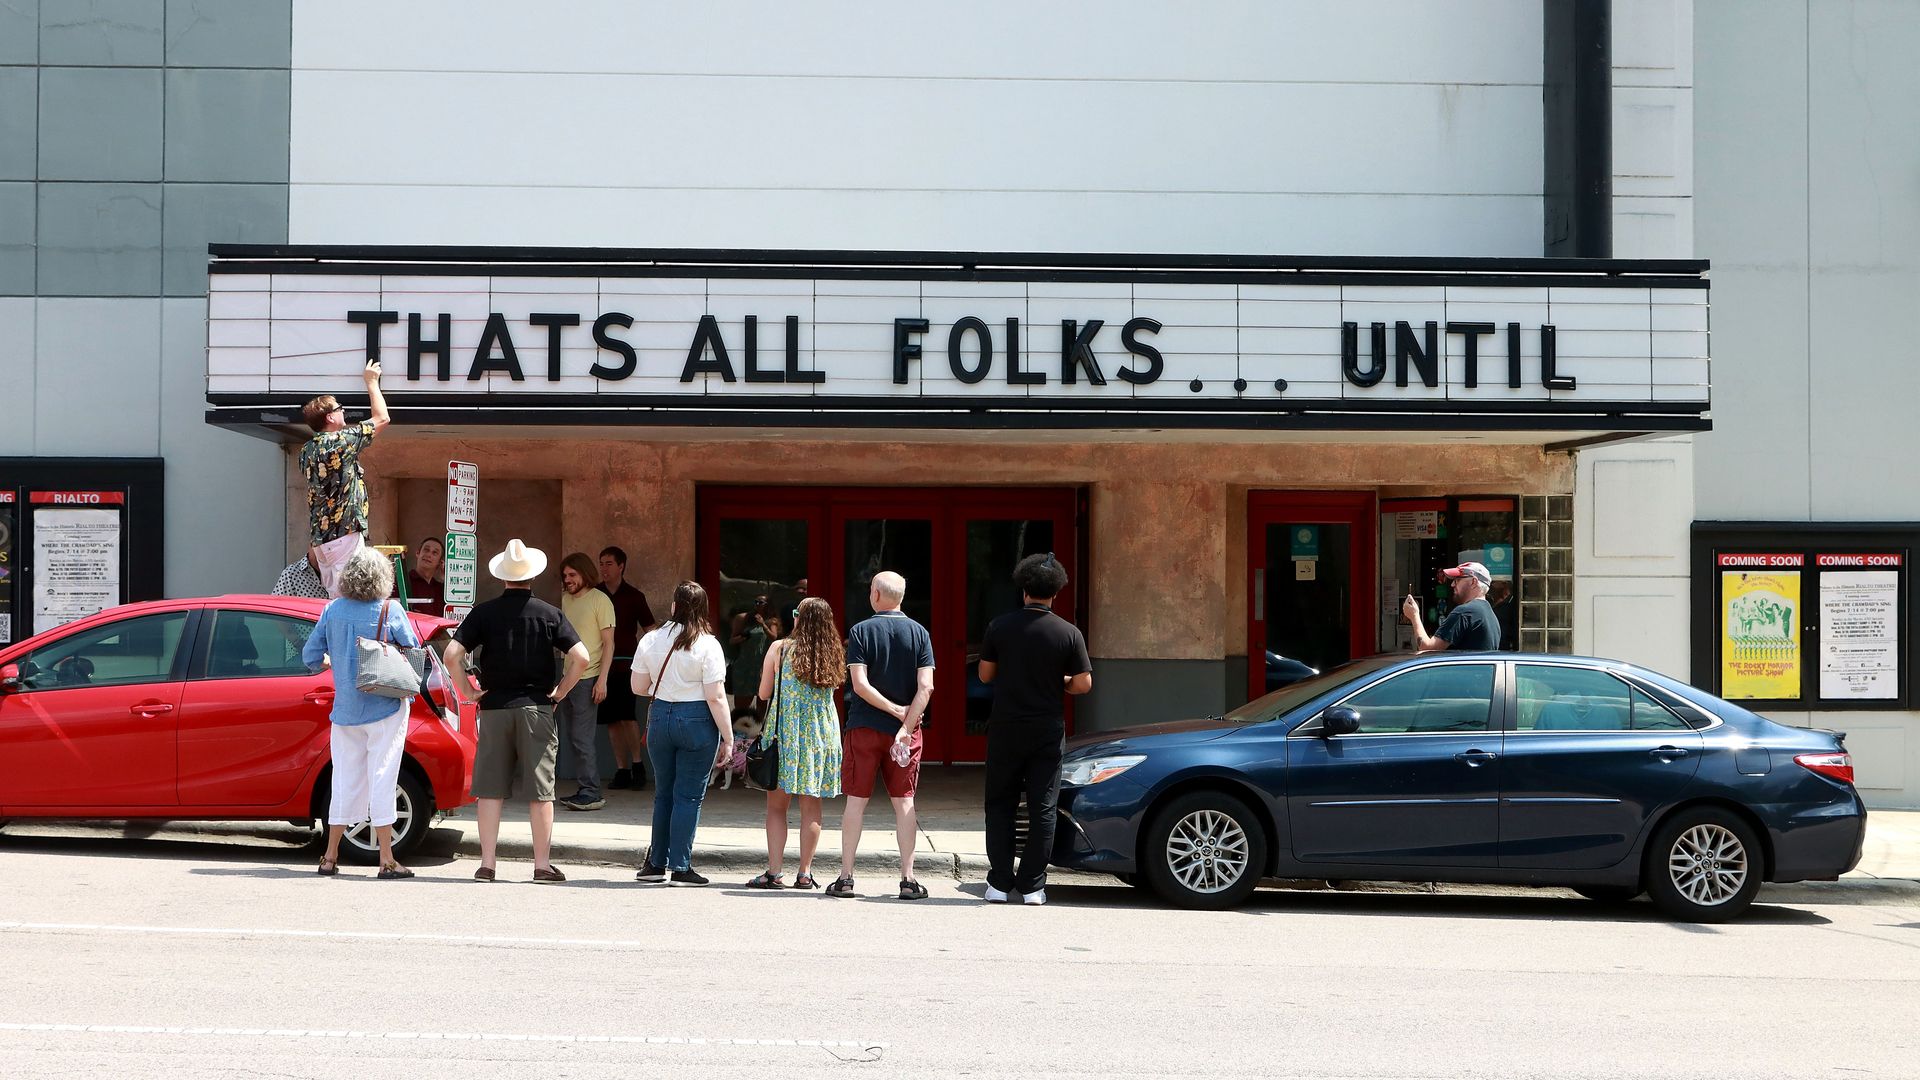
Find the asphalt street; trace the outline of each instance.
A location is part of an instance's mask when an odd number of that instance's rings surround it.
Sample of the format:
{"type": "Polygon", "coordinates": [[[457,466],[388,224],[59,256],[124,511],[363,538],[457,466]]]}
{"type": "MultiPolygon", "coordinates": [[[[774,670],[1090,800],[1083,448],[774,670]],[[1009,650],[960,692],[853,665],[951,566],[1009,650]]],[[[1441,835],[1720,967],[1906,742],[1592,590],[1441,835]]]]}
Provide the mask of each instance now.
{"type": "Polygon", "coordinates": [[[193,842],[12,836],[0,845],[0,1060],[8,1077],[593,1077],[632,1073],[723,1077],[984,1076],[1519,1078],[1916,1077],[1920,1064],[1920,906],[1898,899],[1846,905],[1762,905],[1736,925],[1671,925],[1643,903],[1612,909],[1555,895],[1261,892],[1244,911],[1170,912],[1121,885],[1055,885],[1048,907],[986,906],[976,884],[932,880],[927,902],[747,891],[731,880],[701,891],[637,885],[626,867],[571,867],[567,885],[531,885],[528,863],[503,863],[501,882],[472,883],[472,860],[423,855],[415,881],[378,882],[362,867],[325,880],[312,873],[310,852],[193,842]]]}

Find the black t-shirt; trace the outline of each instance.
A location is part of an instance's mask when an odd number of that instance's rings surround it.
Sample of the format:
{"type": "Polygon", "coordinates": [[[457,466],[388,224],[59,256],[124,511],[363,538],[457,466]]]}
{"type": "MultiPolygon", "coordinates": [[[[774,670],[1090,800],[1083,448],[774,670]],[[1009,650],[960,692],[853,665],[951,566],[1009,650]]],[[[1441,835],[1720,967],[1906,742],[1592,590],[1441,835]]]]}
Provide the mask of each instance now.
{"type": "MultiPolygon", "coordinates": [[[[903,706],[909,705],[917,692],[917,670],[935,667],[929,631],[909,617],[895,611],[875,615],[855,625],[849,634],[845,659],[849,665],[866,665],[868,682],[888,700],[903,706]]],[[[871,705],[850,689],[847,695],[846,723],[848,727],[867,727],[893,735],[901,729],[901,722],[871,705]]]]}
{"type": "Polygon", "coordinates": [[[1484,598],[1477,598],[1455,608],[1444,617],[1433,635],[1446,642],[1451,651],[1491,651],[1499,648],[1500,625],[1491,607],[1484,598]]]}
{"type": "Polygon", "coordinates": [[[996,664],[990,722],[993,726],[1059,724],[1064,716],[1065,678],[1091,671],[1085,638],[1079,629],[1043,606],[1029,606],[996,618],[988,627],[979,655],[981,661],[996,664]]]}
{"type": "Polygon", "coordinates": [[[582,641],[559,609],[537,598],[527,589],[508,589],[499,597],[475,606],[452,635],[468,652],[479,652],[480,682],[484,691],[479,707],[490,710],[545,703],[558,682],[557,658],[582,641]]]}

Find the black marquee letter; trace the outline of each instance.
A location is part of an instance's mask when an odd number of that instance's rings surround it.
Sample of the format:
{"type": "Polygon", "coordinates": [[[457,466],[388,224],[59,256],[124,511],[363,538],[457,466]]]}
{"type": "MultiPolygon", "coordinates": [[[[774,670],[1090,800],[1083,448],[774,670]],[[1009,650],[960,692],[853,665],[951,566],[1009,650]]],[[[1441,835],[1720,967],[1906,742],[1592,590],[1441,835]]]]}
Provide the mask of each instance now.
{"type": "Polygon", "coordinates": [[[422,319],[420,313],[409,313],[408,318],[408,345],[407,378],[411,380],[419,380],[422,357],[431,353],[437,357],[437,380],[443,382],[450,381],[451,314],[443,313],[438,316],[438,340],[424,340],[421,335],[422,319]]]}
{"type": "Polygon", "coordinates": [[[1520,323],[1510,321],[1507,325],[1508,349],[1508,388],[1519,389],[1522,385],[1521,362],[1522,345],[1520,323]]]}
{"type": "Polygon", "coordinates": [[[1464,336],[1464,347],[1463,360],[1464,364],[1463,385],[1467,388],[1477,388],[1478,338],[1482,335],[1489,335],[1495,332],[1494,324],[1487,322],[1449,322],[1445,325],[1448,335],[1459,334],[1464,336]]]}
{"type": "Polygon", "coordinates": [[[911,340],[911,335],[925,333],[930,327],[929,320],[922,318],[895,318],[894,323],[893,383],[905,386],[909,381],[909,362],[917,362],[922,356],[922,346],[917,342],[911,340]]]}
{"type": "Polygon", "coordinates": [[[715,316],[708,314],[701,317],[696,335],[690,347],[680,378],[682,383],[690,383],[699,374],[717,374],[726,382],[731,383],[737,381],[715,316]],[[703,359],[709,348],[713,354],[713,360],[703,359]]]}
{"type": "Polygon", "coordinates": [[[1122,333],[1122,343],[1128,352],[1145,360],[1147,364],[1146,371],[1137,371],[1125,366],[1118,368],[1116,374],[1123,380],[1135,385],[1146,385],[1154,382],[1164,373],[1164,361],[1162,353],[1155,346],[1139,342],[1136,336],[1140,331],[1156,334],[1163,328],[1159,321],[1146,317],[1135,317],[1125,324],[1122,333]]]}
{"type": "Polygon", "coordinates": [[[623,380],[631,376],[637,368],[637,354],[629,343],[609,335],[607,331],[611,327],[631,328],[634,321],[630,315],[620,312],[608,312],[600,315],[593,324],[592,335],[596,344],[600,349],[618,354],[621,358],[619,365],[610,367],[597,360],[590,370],[590,374],[599,379],[609,381],[623,380]]]}
{"type": "Polygon", "coordinates": [[[744,318],[743,365],[744,380],[749,383],[779,383],[784,381],[783,373],[777,370],[771,371],[762,371],[758,365],[757,326],[757,316],[747,314],[744,318]]]}
{"type": "Polygon", "coordinates": [[[1008,318],[1007,323],[1007,344],[1008,372],[1007,381],[1009,385],[1044,385],[1047,380],[1044,372],[1029,372],[1022,370],[1020,363],[1020,322],[1018,318],[1008,318]]]}
{"type": "Polygon", "coordinates": [[[1371,366],[1363,372],[1358,365],[1358,324],[1353,322],[1343,322],[1341,332],[1341,349],[1343,374],[1350,383],[1359,387],[1371,387],[1377,385],[1384,377],[1386,370],[1385,343],[1385,323],[1377,322],[1371,323],[1371,366]]]}
{"type": "Polygon", "coordinates": [[[548,328],[547,379],[551,382],[557,382],[561,377],[561,336],[563,328],[580,325],[580,315],[573,313],[531,313],[528,320],[530,325],[548,328]]]}
{"type": "Polygon", "coordinates": [[[1554,325],[1542,325],[1541,333],[1542,386],[1550,390],[1574,390],[1578,386],[1575,377],[1559,375],[1557,371],[1557,331],[1554,325]]]}
{"type": "Polygon", "coordinates": [[[1428,387],[1438,387],[1438,323],[1430,320],[1424,326],[1424,350],[1416,340],[1409,322],[1399,321],[1395,323],[1396,375],[1395,383],[1399,388],[1408,386],[1409,360],[1419,370],[1423,384],[1428,387]]]}
{"type": "Polygon", "coordinates": [[[1100,368],[1091,347],[1093,339],[1104,324],[1103,320],[1095,319],[1089,321],[1080,329],[1075,320],[1065,318],[1062,322],[1061,381],[1065,384],[1077,384],[1079,368],[1085,367],[1091,385],[1102,386],[1108,383],[1100,368]]]}
{"type": "Polygon", "coordinates": [[[785,351],[785,382],[792,384],[817,384],[824,383],[827,374],[822,370],[802,371],[800,367],[799,328],[800,320],[798,315],[788,315],[785,320],[786,328],[785,351]]]}
{"type": "Polygon", "coordinates": [[[388,311],[348,311],[346,318],[350,324],[365,324],[367,328],[366,335],[365,358],[367,362],[377,362],[380,358],[380,329],[383,325],[396,324],[399,318],[398,312],[388,311]]]}
{"type": "Polygon", "coordinates": [[[974,316],[966,316],[956,321],[950,330],[948,348],[950,367],[955,378],[963,383],[971,385],[983,381],[990,371],[993,355],[993,343],[990,331],[984,321],[974,316]],[[965,365],[962,343],[964,337],[969,331],[977,334],[979,349],[979,362],[977,367],[970,368],[965,365]]]}
{"type": "Polygon", "coordinates": [[[518,382],[524,379],[517,353],[504,317],[498,312],[490,314],[484,328],[467,377],[469,381],[480,381],[488,372],[499,371],[508,374],[513,381],[518,382]],[[497,345],[501,355],[497,360],[491,355],[497,345]]]}

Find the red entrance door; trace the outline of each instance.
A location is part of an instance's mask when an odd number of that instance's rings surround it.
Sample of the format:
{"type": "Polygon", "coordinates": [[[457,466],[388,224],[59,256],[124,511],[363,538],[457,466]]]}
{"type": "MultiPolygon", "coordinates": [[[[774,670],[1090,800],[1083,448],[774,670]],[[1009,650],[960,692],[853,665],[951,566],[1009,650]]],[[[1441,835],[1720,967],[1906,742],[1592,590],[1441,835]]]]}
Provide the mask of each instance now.
{"type": "Polygon", "coordinates": [[[904,611],[928,628],[935,647],[936,691],[928,713],[926,761],[975,763],[984,759],[986,725],[993,689],[977,680],[978,652],[988,621],[1021,605],[1009,576],[1020,557],[1052,551],[1069,573],[1069,589],[1056,602],[1056,611],[1077,622],[1079,606],[1075,493],[1071,489],[779,488],[711,487],[699,492],[699,577],[714,598],[721,629],[761,598],[784,626],[800,597],[814,595],[829,600],[841,630],[871,614],[867,596],[873,575],[885,569],[900,573],[909,581],[904,611]]]}
{"type": "Polygon", "coordinates": [[[1302,662],[1321,671],[1374,651],[1374,580],[1377,545],[1376,504],[1372,492],[1252,492],[1248,501],[1248,590],[1249,692],[1256,697],[1268,691],[1265,657],[1270,652],[1302,662]]]}

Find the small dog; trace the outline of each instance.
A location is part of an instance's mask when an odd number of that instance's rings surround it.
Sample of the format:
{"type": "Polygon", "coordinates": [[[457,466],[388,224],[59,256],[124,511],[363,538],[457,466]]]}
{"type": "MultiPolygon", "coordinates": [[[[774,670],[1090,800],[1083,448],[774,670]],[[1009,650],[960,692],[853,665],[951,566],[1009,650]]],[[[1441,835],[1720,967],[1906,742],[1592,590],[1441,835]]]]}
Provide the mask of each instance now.
{"type": "Polygon", "coordinates": [[[748,746],[764,731],[764,721],[757,707],[748,707],[734,710],[732,724],[735,737],[732,757],[725,763],[714,768],[710,777],[709,787],[716,786],[729,790],[736,775],[744,784],[746,780],[748,746]]]}

